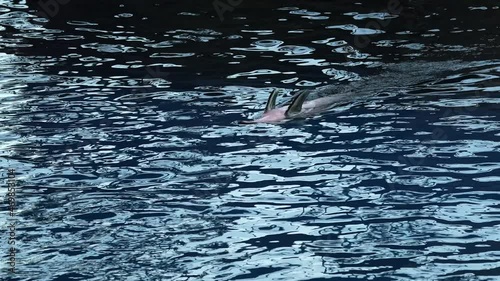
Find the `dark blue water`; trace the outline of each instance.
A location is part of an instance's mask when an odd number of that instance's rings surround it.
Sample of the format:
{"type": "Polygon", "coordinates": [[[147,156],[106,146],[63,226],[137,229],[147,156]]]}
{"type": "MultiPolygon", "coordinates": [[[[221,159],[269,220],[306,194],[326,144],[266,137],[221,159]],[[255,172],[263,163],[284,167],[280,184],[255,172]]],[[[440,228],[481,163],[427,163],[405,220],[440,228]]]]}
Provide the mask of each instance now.
{"type": "Polygon", "coordinates": [[[500,280],[500,137],[499,3],[491,1],[377,1],[270,1],[266,3],[247,1],[52,1],[0,1],[0,161],[2,176],[0,277],[4,280],[433,280],[500,280]],[[277,124],[238,125],[238,121],[258,117],[272,89],[281,89],[280,101],[288,101],[297,89],[316,89],[328,85],[352,91],[353,102],[337,106],[314,117],[277,124]],[[17,182],[16,205],[16,275],[9,273],[7,220],[13,219],[8,215],[7,168],[15,169],[17,182]]]}

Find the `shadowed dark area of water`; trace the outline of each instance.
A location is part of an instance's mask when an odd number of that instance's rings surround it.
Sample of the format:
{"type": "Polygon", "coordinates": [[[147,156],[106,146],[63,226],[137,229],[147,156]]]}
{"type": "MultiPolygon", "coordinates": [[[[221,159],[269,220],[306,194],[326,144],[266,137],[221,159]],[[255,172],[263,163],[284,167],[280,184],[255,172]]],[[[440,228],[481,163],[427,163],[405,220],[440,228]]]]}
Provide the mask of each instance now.
{"type": "MultiPolygon", "coordinates": [[[[8,232],[1,234],[1,280],[391,280],[498,280],[500,276],[500,157],[500,116],[499,3],[492,1],[306,1],[138,1],[0,1],[0,166],[5,180],[8,167],[16,170],[16,276],[8,272],[8,232]],[[311,117],[278,124],[237,125],[239,121],[259,117],[272,90],[281,89],[280,102],[287,102],[297,90],[308,89],[321,96],[350,92],[353,100],[311,117]]],[[[7,230],[8,200],[6,184],[1,187],[0,223],[7,230]]]]}

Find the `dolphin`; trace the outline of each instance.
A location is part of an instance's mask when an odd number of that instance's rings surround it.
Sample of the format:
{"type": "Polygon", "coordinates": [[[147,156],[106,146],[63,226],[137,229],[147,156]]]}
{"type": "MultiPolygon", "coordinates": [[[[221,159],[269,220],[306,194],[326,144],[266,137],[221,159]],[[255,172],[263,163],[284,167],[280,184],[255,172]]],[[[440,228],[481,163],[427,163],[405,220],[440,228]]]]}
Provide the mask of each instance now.
{"type": "MultiPolygon", "coordinates": [[[[276,100],[279,92],[276,88],[269,96],[264,112],[260,118],[253,120],[248,120],[240,121],[241,124],[270,123],[279,123],[294,119],[305,118],[316,115],[329,109],[335,105],[348,102],[352,100],[352,93],[350,92],[325,96],[307,101],[306,100],[311,91],[306,90],[302,90],[295,94],[290,103],[280,107],[276,107],[276,100]]],[[[317,90],[319,92],[331,91],[332,89],[327,87],[317,90]]]]}

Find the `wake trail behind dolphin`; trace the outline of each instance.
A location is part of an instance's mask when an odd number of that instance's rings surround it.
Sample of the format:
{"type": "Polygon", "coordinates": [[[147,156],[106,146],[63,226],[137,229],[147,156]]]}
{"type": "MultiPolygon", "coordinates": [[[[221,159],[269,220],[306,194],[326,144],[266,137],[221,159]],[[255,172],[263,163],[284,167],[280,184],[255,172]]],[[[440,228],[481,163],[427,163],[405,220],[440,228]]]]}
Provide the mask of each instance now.
{"type": "Polygon", "coordinates": [[[266,106],[266,109],[261,118],[243,121],[239,124],[265,123],[279,123],[290,119],[305,118],[313,116],[337,106],[356,102],[382,92],[391,92],[398,93],[403,92],[409,87],[417,84],[435,80],[436,78],[471,65],[471,63],[455,61],[449,62],[406,62],[395,64],[389,64],[385,65],[378,74],[372,75],[347,84],[322,86],[312,90],[304,90],[298,93],[293,97],[291,102],[283,104],[279,107],[275,109],[275,103],[277,95],[276,90],[271,93],[266,106]]]}

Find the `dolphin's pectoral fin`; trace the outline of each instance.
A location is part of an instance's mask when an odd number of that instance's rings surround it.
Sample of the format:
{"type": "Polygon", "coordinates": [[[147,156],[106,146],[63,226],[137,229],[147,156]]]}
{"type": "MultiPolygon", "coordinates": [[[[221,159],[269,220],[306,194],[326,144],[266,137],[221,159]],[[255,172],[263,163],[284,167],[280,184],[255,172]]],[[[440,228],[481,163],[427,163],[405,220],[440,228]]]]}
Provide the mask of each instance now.
{"type": "Polygon", "coordinates": [[[285,114],[286,117],[292,117],[300,113],[302,109],[302,106],[310,91],[304,90],[296,94],[293,99],[285,114]]]}
{"type": "Polygon", "coordinates": [[[270,95],[267,102],[264,112],[264,113],[269,111],[275,108],[276,103],[276,99],[279,92],[276,88],[270,95]]]}

